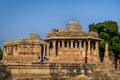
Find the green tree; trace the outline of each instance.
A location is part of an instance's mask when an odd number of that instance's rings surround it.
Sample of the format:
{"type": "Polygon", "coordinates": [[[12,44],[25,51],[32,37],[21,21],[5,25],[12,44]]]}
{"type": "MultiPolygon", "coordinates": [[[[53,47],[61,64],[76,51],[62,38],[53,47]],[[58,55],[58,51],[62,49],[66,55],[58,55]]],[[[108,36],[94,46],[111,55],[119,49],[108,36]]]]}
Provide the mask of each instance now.
{"type": "Polygon", "coordinates": [[[0,47],[0,61],[2,59],[3,53],[2,49],[0,47]]]}
{"type": "Polygon", "coordinates": [[[103,39],[103,42],[99,45],[100,55],[104,56],[105,42],[108,42],[109,44],[109,51],[113,51],[113,52],[116,56],[118,58],[120,54],[120,32],[118,32],[118,26],[117,22],[113,21],[103,21],[105,22],[100,22],[96,24],[94,24],[94,23],[89,25],[89,31],[93,31],[98,33],[99,37],[99,38],[103,39]]]}
{"type": "Polygon", "coordinates": [[[118,56],[120,52],[119,48],[120,50],[120,44],[114,43],[112,45],[112,50],[115,54],[116,52],[117,57],[118,56]]]}

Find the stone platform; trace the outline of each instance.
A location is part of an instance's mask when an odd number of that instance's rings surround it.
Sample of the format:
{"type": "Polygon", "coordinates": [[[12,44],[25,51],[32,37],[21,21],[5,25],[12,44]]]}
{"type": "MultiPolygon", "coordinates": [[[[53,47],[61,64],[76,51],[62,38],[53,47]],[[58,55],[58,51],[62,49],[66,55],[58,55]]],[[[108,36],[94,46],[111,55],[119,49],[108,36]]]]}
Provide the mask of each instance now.
{"type": "Polygon", "coordinates": [[[94,80],[92,79],[101,80],[105,80],[110,78],[108,77],[104,74],[102,74],[102,72],[98,70],[97,71],[97,66],[94,64],[86,64],[82,63],[84,64],[76,63],[42,63],[38,62],[28,63],[29,62],[20,63],[10,62],[8,63],[8,62],[0,65],[0,71],[2,75],[0,75],[0,79],[3,80],[72,80],[73,77],[83,74],[89,78],[89,80],[94,80]]]}

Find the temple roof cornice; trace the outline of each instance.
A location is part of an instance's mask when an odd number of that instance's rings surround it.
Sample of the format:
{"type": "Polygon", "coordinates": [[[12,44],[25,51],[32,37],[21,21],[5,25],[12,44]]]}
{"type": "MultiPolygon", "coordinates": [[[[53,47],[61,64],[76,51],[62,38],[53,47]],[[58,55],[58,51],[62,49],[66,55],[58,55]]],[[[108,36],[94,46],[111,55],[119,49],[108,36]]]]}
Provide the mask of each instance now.
{"type": "Polygon", "coordinates": [[[56,40],[61,39],[59,40],[66,39],[76,39],[85,40],[89,40],[87,39],[93,40],[102,41],[102,39],[91,37],[53,37],[51,38],[47,38],[44,40],[56,40]]]}

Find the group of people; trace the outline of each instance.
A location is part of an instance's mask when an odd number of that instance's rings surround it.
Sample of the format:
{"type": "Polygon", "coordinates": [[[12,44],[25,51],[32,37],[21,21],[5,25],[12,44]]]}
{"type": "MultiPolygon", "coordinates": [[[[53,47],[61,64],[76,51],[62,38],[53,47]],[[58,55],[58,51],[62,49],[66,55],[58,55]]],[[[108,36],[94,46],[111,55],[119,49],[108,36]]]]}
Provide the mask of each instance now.
{"type": "Polygon", "coordinates": [[[44,56],[43,58],[39,56],[38,55],[38,59],[39,63],[41,60],[44,61],[48,60],[49,59],[48,56],[44,56]]]}

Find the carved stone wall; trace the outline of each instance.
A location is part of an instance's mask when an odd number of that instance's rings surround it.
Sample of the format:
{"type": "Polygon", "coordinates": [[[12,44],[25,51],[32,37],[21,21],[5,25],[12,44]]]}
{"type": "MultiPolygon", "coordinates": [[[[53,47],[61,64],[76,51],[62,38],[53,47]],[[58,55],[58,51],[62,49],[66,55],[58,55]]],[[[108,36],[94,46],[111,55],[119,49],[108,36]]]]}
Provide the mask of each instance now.
{"type": "Polygon", "coordinates": [[[23,61],[21,62],[28,61],[26,62],[33,61],[38,61],[38,56],[41,56],[42,59],[42,57],[45,52],[45,51],[42,50],[45,48],[46,43],[42,40],[41,40],[37,34],[30,34],[29,38],[24,39],[20,39],[13,41],[8,41],[4,43],[4,50],[3,61],[8,61],[19,62],[23,61]]]}

